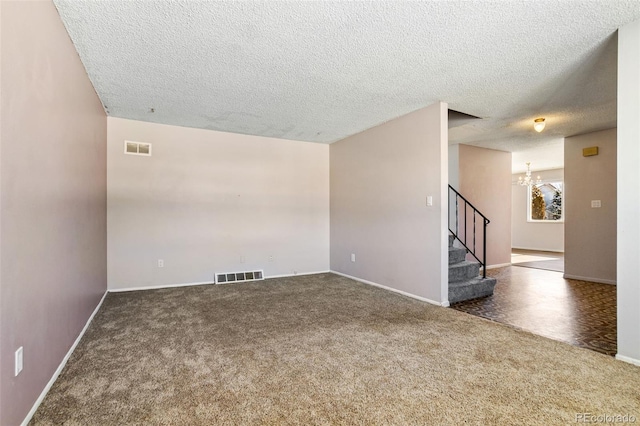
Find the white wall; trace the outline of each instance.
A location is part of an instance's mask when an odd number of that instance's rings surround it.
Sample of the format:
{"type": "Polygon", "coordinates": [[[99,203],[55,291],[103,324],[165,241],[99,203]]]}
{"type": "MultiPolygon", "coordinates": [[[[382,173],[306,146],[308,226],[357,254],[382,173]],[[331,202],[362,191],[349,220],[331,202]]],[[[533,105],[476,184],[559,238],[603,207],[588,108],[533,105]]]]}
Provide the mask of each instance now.
{"type": "Polygon", "coordinates": [[[215,273],[263,269],[266,277],[329,270],[329,149],[327,145],[227,133],[127,120],[109,117],[108,122],[108,272],[109,290],[178,284],[213,282],[215,273]],[[153,157],[124,155],[124,139],[152,143],[153,157]],[[158,259],[164,260],[164,268],[158,268],[158,259]]]}
{"type": "Polygon", "coordinates": [[[618,122],[617,181],[618,200],[617,219],[617,319],[618,353],[617,357],[640,365],[640,264],[640,188],[640,110],[640,20],[620,28],[618,35],[618,122]]]}
{"type": "Polygon", "coordinates": [[[447,245],[447,104],[437,103],[340,141],[331,145],[331,270],[382,285],[438,303],[448,304],[447,245]],[[433,206],[427,206],[426,199],[429,194],[433,197],[433,206]],[[352,252],[356,257],[356,262],[351,261],[352,252]]]}
{"type": "MultiPolygon", "coordinates": [[[[514,174],[512,178],[512,218],[512,248],[559,252],[564,252],[564,223],[552,222],[527,222],[528,192],[528,188],[515,184],[520,176],[524,177],[524,174],[514,174]]],[[[564,169],[555,169],[553,170],[544,170],[531,172],[533,177],[540,175],[543,181],[547,182],[564,180],[564,169]]]]}

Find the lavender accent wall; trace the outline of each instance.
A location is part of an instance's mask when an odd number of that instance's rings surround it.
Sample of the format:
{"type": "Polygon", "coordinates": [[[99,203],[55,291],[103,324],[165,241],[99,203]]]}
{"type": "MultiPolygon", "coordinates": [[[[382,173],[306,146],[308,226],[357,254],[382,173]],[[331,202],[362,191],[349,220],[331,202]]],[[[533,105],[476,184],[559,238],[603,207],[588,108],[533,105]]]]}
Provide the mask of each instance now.
{"type": "Polygon", "coordinates": [[[438,303],[448,304],[447,245],[447,106],[443,103],[437,103],[330,145],[330,248],[331,270],[381,285],[438,303]],[[433,205],[427,206],[427,195],[432,197],[433,205]],[[355,254],[355,263],[351,259],[351,254],[355,254]]]}
{"type": "Polygon", "coordinates": [[[0,192],[0,307],[0,424],[7,426],[21,424],[86,323],[106,289],[106,115],[53,4],[48,1],[33,2],[1,2],[1,73],[0,192]],[[24,370],[14,378],[14,351],[24,346],[24,370]]]}

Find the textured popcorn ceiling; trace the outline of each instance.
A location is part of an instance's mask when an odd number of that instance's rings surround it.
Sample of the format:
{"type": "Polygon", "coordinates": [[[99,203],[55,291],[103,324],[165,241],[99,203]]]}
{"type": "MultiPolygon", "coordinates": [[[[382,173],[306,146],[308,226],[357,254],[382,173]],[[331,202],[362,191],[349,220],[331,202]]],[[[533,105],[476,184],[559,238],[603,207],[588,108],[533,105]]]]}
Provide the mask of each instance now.
{"type": "Polygon", "coordinates": [[[53,0],[109,115],[152,122],[308,141],[330,143],[440,100],[447,102],[452,109],[481,118],[451,122],[450,143],[464,143],[518,153],[556,145],[562,137],[612,127],[616,124],[616,28],[640,18],[639,1],[520,1],[498,2],[463,1],[385,2],[276,2],[154,1],[99,1],[53,0]],[[541,134],[533,132],[532,123],[537,116],[547,117],[547,129],[541,134]]]}

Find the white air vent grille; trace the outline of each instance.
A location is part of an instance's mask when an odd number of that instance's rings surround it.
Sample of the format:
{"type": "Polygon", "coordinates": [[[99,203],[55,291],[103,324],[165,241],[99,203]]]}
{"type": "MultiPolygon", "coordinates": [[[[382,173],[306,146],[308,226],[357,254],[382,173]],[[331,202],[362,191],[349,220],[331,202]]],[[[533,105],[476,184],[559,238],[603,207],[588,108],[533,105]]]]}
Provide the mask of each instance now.
{"type": "Polygon", "coordinates": [[[152,147],[150,143],[137,142],[133,141],[128,141],[124,140],[124,153],[127,154],[134,155],[151,156],[152,151],[152,147]]]}
{"type": "Polygon", "coordinates": [[[223,284],[249,281],[264,280],[263,270],[259,270],[257,271],[248,271],[228,273],[216,273],[216,284],[223,284]]]}

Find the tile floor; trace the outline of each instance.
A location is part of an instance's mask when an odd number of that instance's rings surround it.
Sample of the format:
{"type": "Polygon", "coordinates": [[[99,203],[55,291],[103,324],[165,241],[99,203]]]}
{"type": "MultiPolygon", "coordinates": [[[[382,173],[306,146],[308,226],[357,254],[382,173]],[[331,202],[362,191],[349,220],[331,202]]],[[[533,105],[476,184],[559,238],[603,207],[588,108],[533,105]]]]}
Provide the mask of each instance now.
{"type": "Polygon", "coordinates": [[[564,272],[564,253],[559,252],[537,251],[513,249],[511,256],[511,263],[517,266],[534,268],[539,269],[552,270],[560,272],[564,272]]]}
{"type": "Polygon", "coordinates": [[[616,355],[616,287],[611,285],[564,279],[561,272],[515,266],[487,270],[487,275],[497,278],[494,295],[484,298],[467,301],[452,305],[454,309],[526,330],[533,333],[612,356],[616,355]]]}

